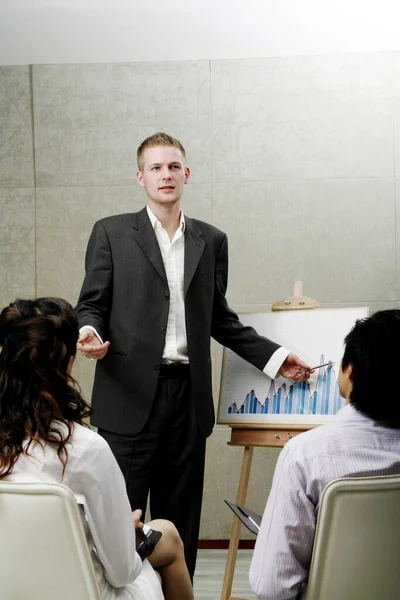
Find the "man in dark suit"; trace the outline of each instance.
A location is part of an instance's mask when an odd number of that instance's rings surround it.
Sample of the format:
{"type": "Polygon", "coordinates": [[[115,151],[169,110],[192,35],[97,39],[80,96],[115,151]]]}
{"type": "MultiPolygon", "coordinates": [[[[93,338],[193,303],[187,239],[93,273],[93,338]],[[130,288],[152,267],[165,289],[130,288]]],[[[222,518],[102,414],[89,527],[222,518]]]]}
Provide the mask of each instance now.
{"type": "Polygon", "coordinates": [[[184,187],[190,176],[184,149],[179,141],[165,134],[155,134],[143,142],[138,150],[138,182],[146,190],[148,205],[141,212],[105,218],[95,224],[88,245],[86,257],[86,273],[77,308],[81,329],[78,346],[85,356],[98,359],[92,401],[94,413],[92,422],[110,445],[124,474],[132,507],[145,510],[149,490],[151,518],[167,518],[174,522],[183,539],[188,567],[192,577],[196,559],[203,485],[205,441],[212,431],[214,416],[211,382],[210,336],[272,377],[279,373],[297,381],[308,377],[298,371],[307,367],[298,357],[240,323],[236,314],[229,308],[225,296],[228,274],[228,248],[226,235],[209,224],[185,217],[181,211],[180,202],[184,187]]]}

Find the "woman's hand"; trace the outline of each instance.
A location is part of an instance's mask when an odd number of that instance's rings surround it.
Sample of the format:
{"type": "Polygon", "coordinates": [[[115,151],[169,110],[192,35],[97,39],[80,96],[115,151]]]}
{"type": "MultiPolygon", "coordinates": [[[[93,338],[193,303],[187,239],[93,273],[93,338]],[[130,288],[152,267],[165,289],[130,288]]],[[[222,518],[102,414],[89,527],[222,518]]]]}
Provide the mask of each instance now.
{"type": "MultiPolygon", "coordinates": [[[[134,524],[135,532],[137,527],[141,528],[142,529],[144,524],[142,523],[140,519],[142,515],[142,512],[139,508],[132,512],[134,524]]],[[[136,535],[136,546],[138,546],[141,542],[140,538],[136,535]]]]}

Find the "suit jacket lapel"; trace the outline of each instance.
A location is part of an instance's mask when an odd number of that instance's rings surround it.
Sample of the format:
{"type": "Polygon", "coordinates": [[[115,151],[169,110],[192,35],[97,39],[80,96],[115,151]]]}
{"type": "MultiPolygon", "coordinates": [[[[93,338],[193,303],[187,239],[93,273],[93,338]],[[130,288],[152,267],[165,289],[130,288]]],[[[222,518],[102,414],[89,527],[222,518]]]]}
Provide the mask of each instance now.
{"type": "Polygon", "coordinates": [[[203,253],[205,245],[205,241],[201,238],[202,232],[195,222],[185,216],[185,247],[184,270],[184,295],[186,295],[188,289],[203,253]]]}
{"type": "Polygon", "coordinates": [[[155,233],[148,216],[146,208],[138,213],[134,214],[133,229],[133,235],[136,241],[167,285],[168,285],[165,269],[162,257],[155,233]]]}

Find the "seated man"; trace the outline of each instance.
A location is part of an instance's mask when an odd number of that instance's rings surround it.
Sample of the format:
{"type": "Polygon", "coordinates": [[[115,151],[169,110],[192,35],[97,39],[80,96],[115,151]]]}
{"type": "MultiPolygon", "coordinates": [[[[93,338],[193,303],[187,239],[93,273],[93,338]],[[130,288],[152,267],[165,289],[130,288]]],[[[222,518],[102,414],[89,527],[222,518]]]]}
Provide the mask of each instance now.
{"type": "Polygon", "coordinates": [[[386,310],[358,322],[345,339],[345,348],[338,380],[341,395],[346,399],[346,405],[329,424],[309,431],[295,438],[286,444],[279,457],[274,476],[270,495],[264,513],[250,569],[251,588],[259,600],[285,600],[305,597],[307,581],[311,560],[318,509],[322,491],[329,482],[342,477],[389,475],[400,473],[400,400],[391,380],[397,371],[396,365],[400,355],[400,310],[386,310]]]}

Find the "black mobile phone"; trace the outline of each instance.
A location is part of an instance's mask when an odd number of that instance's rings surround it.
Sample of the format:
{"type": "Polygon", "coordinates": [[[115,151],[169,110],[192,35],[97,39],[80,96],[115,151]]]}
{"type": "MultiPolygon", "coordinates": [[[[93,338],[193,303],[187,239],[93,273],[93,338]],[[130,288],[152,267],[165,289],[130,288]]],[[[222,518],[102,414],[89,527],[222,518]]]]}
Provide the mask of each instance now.
{"type": "Polygon", "coordinates": [[[141,542],[136,550],[142,560],[142,561],[149,556],[150,556],[161,537],[162,533],[156,530],[151,529],[145,533],[142,528],[138,527],[137,526],[136,531],[137,536],[140,538],[141,542]]]}

